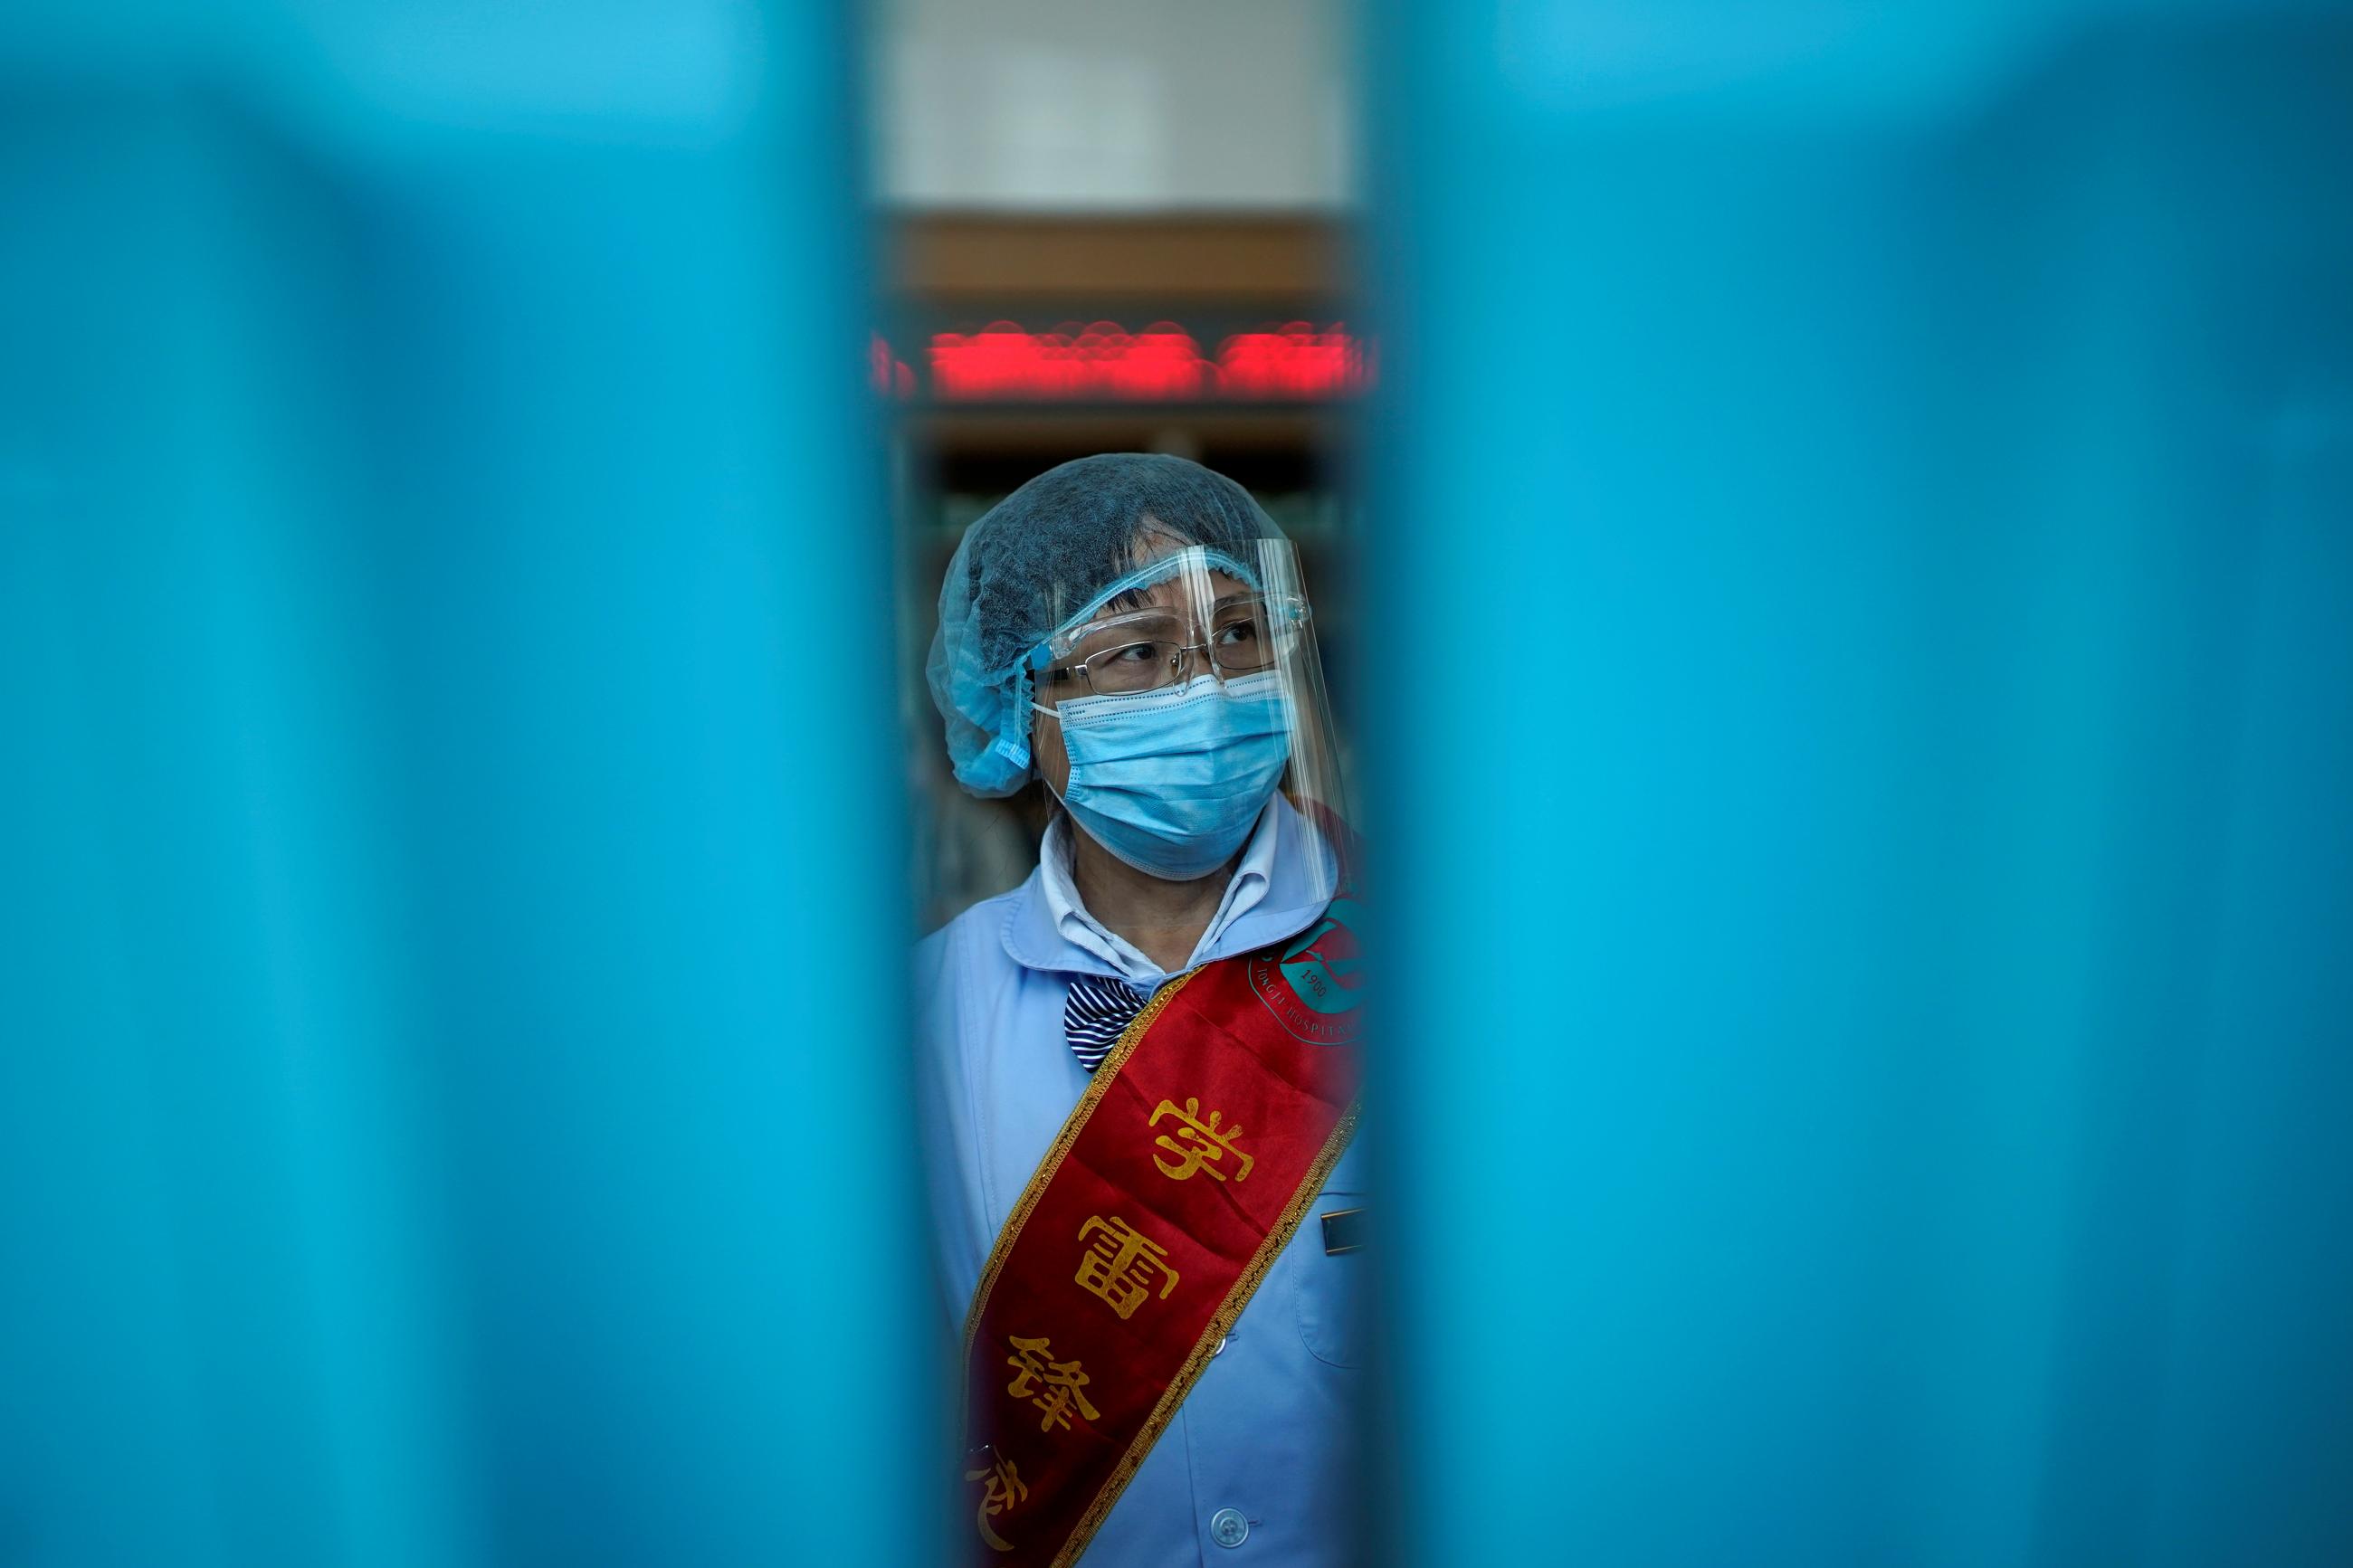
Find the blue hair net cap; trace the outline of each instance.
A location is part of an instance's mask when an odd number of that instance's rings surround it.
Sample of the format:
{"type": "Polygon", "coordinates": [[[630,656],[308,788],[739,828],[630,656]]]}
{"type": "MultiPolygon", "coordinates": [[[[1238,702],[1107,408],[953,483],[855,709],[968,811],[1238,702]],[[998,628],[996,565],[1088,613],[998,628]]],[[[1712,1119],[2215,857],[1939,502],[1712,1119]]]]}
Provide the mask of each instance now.
{"type": "Polygon", "coordinates": [[[1058,630],[1124,590],[1150,581],[1149,562],[1188,545],[1202,545],[1242,563],[1257,560],[1256,542],[1284,537],[1242,486],[1190,460],[1162,454],[1104,454],[1067,462],[1029,480],[970,525],[948,567],[939,602],[939,622],[926,664],[927,683],[943,718],[955,777],[972,795],[998,797],[1017,792],[1030,775],[1030,655],[1058,630]]]}

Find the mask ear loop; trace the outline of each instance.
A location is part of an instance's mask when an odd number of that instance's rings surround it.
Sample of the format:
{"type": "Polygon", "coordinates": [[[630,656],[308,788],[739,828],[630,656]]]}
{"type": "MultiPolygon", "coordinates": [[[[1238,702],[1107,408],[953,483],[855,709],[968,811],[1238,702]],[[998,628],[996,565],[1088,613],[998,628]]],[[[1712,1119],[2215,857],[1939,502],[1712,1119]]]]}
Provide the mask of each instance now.
{"type": "Polygon", "coordinates": [[[1060,716],[1055,708],[1039,703],[1036,699],[1037,675],[1045,668],[1040,658],[1049,655],[1051,644],[1050,640],[1039,643],[1023,660],[1025,696],[1031,710],[1053,718],[1060,723],[1060,716]]]}
{"type": "MultiPolygon", "coordinates": [[[[1039,764],[1032,746],[1031,772],[1052,802],[1054,811],[1072,822],[1074,831],[1079,831],[1060,792],[1057,790],[1042,767],[1039,764]]],[[[1035,696],[1035,684],[1033,677],[1029,683],[1029,706],[1032,711],[1052,719],[1059,724],[1060,720],[1058,709],[1039,702],[1035,696]]]]}
{"type": "MultiPolygon", "coordinates": [[[[1029,667],[1050,647],[1050,642],[1039,644],[1023,661],[1022,679],[1028,706],[1032,711],[1061,721],[1057,709],[1039,702],[1036,697],[1036,671],[1029,667]]],[[[1052,801],[1056,811],[1068,816],[1068,807],[1039,763],[1031,746],[1030,771],[1052,801]]]]}

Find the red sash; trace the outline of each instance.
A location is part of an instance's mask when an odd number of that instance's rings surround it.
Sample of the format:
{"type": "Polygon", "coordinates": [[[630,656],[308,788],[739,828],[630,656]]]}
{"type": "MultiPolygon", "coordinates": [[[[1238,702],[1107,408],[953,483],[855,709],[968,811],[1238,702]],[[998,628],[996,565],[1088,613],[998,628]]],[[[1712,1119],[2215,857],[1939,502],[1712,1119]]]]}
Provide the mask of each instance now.
{"type": "Polygon", "coordinates": [[[982,1274],[965,1325],[965,1495],[975,1512],[975,1560],[1012,1568],[1062,1568],[1082,1552],[1303,1217],[1348,1142],[1356,1122],[1355,905],[1341,899],[1313,929],[1282,947],[1214,962],[1166,984],[1136,1017],[1104,1060],[1010,1213],[982,1274]]]}

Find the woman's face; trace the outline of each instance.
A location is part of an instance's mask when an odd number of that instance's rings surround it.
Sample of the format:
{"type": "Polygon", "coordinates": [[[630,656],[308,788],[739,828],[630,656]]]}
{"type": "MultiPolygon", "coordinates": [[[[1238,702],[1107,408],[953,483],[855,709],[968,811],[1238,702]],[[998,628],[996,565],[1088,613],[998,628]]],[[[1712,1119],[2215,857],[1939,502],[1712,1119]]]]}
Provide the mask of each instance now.
{"type": "MultiPolygon", "coordinates": [[[[1180,575],[1141,590],[1118,612],[1107,612],[1100,618],[1108,621],[1150,610],[1178,611],[1183,642],[1195,649],[1187,667],[1187,678],[1208,672],[1210,667],[1200,650],[1208,645],[1210,607],[1229,597],[1249,594],[1248,584],[1224,573],[1212,572],[1207,575],[1208,602],[1196,604],[1200,579],[1180,575]]],[[[1033,710],[1031,713],[1031,749],[1039,773],[1059,799],[1067,789],[1070,765],[1059,720],[1033,710]]],[[[1035,701],[1048,709],[1099,692],[1075,669],[1069,679],[1057,681],[1041,676],[1036,684],[1035,701]]],[[[1115,653],[1122,645],[1132,646],[1135,634],[1113,626],[1102,636],[1082,638],[1065,664],[1098,653],[1115,653]]]]}

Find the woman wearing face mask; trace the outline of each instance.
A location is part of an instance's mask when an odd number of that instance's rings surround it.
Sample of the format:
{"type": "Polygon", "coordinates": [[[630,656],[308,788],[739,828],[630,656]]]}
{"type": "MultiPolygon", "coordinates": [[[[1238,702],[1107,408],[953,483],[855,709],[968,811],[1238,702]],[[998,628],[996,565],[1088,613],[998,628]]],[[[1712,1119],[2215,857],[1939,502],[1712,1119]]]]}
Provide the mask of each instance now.
{"type": "Polygon", "coordinates": [[[1290,1565],[1356,1562],[1354,1417],[1361,1373],[1361,1153],[1354,1151],[1358,893],[1310,615],[1291,545],[1239,485],[1169,456],[1112,455],[1066,464],[1029,482],[971,527],[949,568],[927,671],[958,782],[977,795],[1006,795],[1039,780],[1056,805],[1031,877],[961,915],[918,949],[919,1082],[941,1273],[962,1340],[964,1540],[976,1563],[1190,1564],[1249,1542],[1254,1558],[1290,1565]]]}

